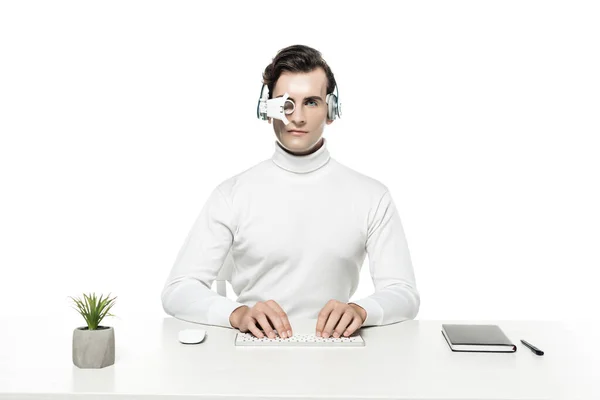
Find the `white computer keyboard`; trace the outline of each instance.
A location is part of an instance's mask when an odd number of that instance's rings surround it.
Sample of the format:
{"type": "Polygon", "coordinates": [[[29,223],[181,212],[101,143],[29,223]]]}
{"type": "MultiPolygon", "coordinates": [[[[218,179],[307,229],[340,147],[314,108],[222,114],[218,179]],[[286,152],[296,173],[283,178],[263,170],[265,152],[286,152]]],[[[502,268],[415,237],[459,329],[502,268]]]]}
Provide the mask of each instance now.
{"type": "Polygon", "coordinates": [[[259,338],[250,333],[246,333],[238,332],[235,339],[235,345],[238,346],[321,346],[325,347],[344,346],[364,346],[365,342],[361,336],[356,334],[346,337],[335,338],[331,337],[327,338],[318,337],[314,334],[298,334],[294,333],[291,338],[281,338],[276,332],[276,337],[273,339],[267,337],[259,338]]]}

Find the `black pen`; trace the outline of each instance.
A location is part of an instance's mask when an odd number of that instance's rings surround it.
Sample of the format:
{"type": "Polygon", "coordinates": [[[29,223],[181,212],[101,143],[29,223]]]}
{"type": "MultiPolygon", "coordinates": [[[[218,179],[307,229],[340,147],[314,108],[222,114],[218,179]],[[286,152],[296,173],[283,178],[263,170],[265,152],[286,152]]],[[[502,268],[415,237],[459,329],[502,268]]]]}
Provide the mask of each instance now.
{"type": "Polygon", "coordinates": [[[534,353],[539,356],[540,356],[544,355],[544,352],[531,344],[524,340],[521,340],[522,343],[527,347],[534,353]]]}

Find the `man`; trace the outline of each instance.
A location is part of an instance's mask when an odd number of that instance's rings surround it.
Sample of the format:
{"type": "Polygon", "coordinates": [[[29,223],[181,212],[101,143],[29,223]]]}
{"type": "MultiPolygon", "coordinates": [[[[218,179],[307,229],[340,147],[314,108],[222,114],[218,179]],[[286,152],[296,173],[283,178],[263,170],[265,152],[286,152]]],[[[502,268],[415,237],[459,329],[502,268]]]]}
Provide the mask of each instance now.
{"type": "Polygon", "coordinates": [[[163,309],[172,316],[194,322],[235,328],[262,338],[264,334],[275,339],[275,330],[283,339],[294,335],[288,317],[316,318],[315,335],[325,337],[347,337],[363,326],[382,325],[414,318],[418,311],[420,302],[408,248],[401,222],[388,188],[378,181],[354,171],[331,158],[323,135],[324,127],[332,123],[336,116],[328,113],[327,95],[333,92],[336,85],[334,75],[317,50],[299,44],[281,50],[262,74],[271,99],[288,96],[293,108],[286,120],[268,118],[277,138],[273,156],[245,171],[224,181],[213,190],[179,253],[162,293],[163,309]],[[230,284],[238,296],[235,302],[210,290],[229,251],[234,263],[230,284]],[[358,285],[360,270],[367,254],[376,293],[348,304],[358,285]]]}

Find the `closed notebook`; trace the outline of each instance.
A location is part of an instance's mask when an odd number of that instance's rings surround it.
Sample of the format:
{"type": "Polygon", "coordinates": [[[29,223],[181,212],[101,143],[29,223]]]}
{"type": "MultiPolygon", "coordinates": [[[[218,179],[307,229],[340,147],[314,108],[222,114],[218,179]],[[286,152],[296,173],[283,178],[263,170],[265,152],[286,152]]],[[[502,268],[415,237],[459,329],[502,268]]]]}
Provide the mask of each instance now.
{"type": "Polygon", "coordinates": [[[465,352],[516,352],[516,347],[511,341],[497,325],[478,325],[456,324],[442,324],[442,333],[446,340],[452,351],[465,352]]]}

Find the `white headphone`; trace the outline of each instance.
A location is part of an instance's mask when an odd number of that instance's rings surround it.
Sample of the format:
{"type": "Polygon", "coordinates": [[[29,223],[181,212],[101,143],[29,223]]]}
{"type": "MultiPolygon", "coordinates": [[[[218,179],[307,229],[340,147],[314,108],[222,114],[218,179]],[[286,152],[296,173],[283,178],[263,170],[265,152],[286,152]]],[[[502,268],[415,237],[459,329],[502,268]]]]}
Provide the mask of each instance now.
{"type": "MultiPolygon", "coordinates": [[[[267,85],[263,84],[257,106],[257,119],[267,120],[269,117],[283,120],[286,126],[289,122],[285,116],[285,110],[284,110],[286,102],[291,103],[293,107],[291,111],[295,110],[295,105],[292,101],[287,99],[289,96],[287,92],[282,97],[278,97],[273,99],[269,99],[269,90],[267,85]]],[[[337,93],[337,95],[333,93],[327,94],[326,98],[327,108],[327,120],[334,120],[342,116],[341,103],[339,99],[339,90],[336,85],[334,89],[337,93]]]]}

